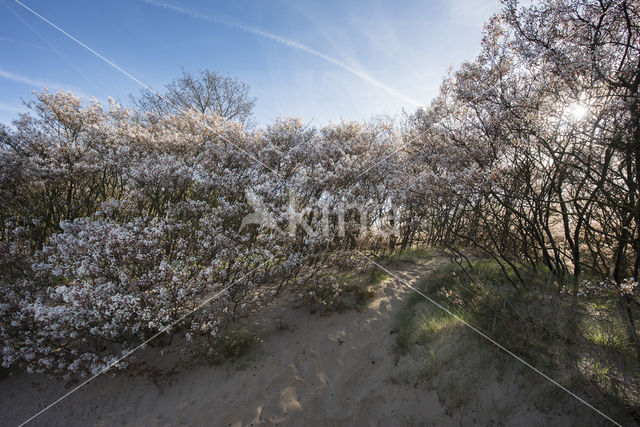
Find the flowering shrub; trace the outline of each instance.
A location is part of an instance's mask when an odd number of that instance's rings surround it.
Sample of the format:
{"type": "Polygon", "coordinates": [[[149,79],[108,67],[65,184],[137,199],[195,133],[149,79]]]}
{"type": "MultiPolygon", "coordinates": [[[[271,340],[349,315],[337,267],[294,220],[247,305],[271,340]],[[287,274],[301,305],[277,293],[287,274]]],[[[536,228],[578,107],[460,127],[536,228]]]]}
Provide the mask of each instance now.
{"type": "MultiPolygon", "coordinates": [[[[190,338],[202,337],[221,348],[226,327],[268,303],[310,266],[320,263],[327,251],[356,245],[367,238],[365,228],[383,220],[385,213],[360,211],[358,206],[375,206],[391,196],[382,184],[395,163],[388,129],[372,124],[342,123],[314,130],[296,120],[281,119],[263,130],[252,131],[209,112],[183,110],[161,115],[130,111],[113,102],[105,109],[95,101],[85,102],[69,93],[38,93],[29,113],[14,122],[15,130],[3,129],[0,151],[0,219],[4,228],[0,244],[0,335],[3,367],[21,366],[30,371],[70,376],[95,374],[146,339],[167,328],[168,334],[181,330],[190,338]],[[383,156],[389,163],[367,173],[366,181],[359,177],[365,164],[375,164],[383,156]],[[202,301],[216,295],[209,305],[193,311],[202,301]],[[257,212],[258,202],[265,212],[257,212]]],[[[298,289],[325,311],[341,305],[345,288],[352,296],[363,292],[358,288],[312,280],[309,289],[298,289]]],[[[125,368],[126,358],[116,367],[125,368]]]]}
{"type": "MultiPolygon", "coordinates": [[[[618,292],[624,299],[629,333],[640,359],[640,340],[636,331],[638,303],[636,279],[640,267],[639,172],[638,67],[640,55],[637,6],[634,2],[552,1],[521,7],[511,0],[487,24],[479,56],[447,76],[437,97],[398,126],[384,119],[364,123],[344,122],[313,128],[296,119],[280,119],[262,129],[251,130],[215,114],[211,106],[174,108],[153,96],[142,111],[132,111],[111,101],[109,107],[62,92],[39,92],[29,111],[14,122],[14,128],[0,127],[0,335],[3,367],[24,366],[33,371],[77,375],[95,372],[132,346],[168,326],[195,336],[216,337],[238,318],[249,315],[291,287],[317,306],[332,307],[349,294],[341,279],[306,281],[311,270],[330,261],[329,255],[362,248],[378,254],[417,243],[440,245],[465,258],[459,248],[468,247],[491,257],[506,280],[516,289],[527,286],[526,271],[543,268],[556,277],[582,277],[585,271],[617,280],[580,284],[574,292],[587,296],[618,292]],[[589,111],[584,117],[567,120],[567,111],[575,107],[589,111]],[[206,298],[219,295],[211,304],[192,312],[206,298]]],[[[364,288],[351,287],[356,296],[364,288]]]]}
{"type": "Polygon", "coordinates": [[[310,308],[313,312],[318,311],[321,313],[328,313],[342,308],[343,304],[340,298],[343,294],[343,290],[334,277],[328,277],[324,278],[313,278],[302,290],[303,301],[306,306],[310,308]]]}

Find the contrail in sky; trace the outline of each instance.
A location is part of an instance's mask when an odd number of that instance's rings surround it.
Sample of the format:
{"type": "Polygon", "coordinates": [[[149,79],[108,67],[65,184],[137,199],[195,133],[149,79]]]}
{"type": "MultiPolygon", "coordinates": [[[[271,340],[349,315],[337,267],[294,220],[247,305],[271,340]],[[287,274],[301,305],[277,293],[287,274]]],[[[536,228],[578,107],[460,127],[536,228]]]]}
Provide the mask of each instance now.
{"type": "Polygon", "coordinates": [[[10,7],[5,2],[5,7],[11,11],[15,17],[19,19],[24,25],[47,45],[49,49],[40,47],[42,49],[53,52],[56,54],[74,70],[86,81],[101,92],[105,93],[104,88],[100,87],[90,79],[78,68],[69,60],[50,42],[42,35],[37,31],[24,19],[10,7]]]}
{"type": "Polygon", "coordinates": [[[338,59],[334,58],[305,45],[253,27],[227,21],[189,10],[181,7],[155,0],[143,0],[146,4],[177,12],[191,17],[236,29],[274,41],[281,44],[292,48],[301,50],[337,66],[381,89],[398,99],[417,107],[422,105],[419,101],[415,100],[384,84],[377,80],[373,77],[353,67],[338,59]]]}
{"type": "Polygon", "coordinates": [[[65,31],[61,28],[18,0],[13,0],[18,4],[57,30],[101,59],[109,64],[116,69],[148,90],[152,90],[151,88],[120,67],[85,44],[70,34],[65,31]]]}

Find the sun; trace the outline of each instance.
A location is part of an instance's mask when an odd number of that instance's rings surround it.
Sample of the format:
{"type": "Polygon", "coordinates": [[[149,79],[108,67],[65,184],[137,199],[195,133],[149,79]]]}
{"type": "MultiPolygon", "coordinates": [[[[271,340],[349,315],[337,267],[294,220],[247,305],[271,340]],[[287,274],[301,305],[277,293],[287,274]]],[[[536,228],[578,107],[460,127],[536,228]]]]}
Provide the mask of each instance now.
{"type": "Polygon", "coordinates": [[[584,103],[576,102],[569,105],[565,111],[567,118],[573,121],[578,121],[586,117],[589,112],[589,108],[584,103]]]}

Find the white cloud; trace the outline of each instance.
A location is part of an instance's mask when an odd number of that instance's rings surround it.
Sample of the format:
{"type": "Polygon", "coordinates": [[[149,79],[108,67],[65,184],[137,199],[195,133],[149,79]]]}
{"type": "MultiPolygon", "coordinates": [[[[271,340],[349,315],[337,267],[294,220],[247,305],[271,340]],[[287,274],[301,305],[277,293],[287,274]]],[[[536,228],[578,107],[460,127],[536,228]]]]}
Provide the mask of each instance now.
{"type": "Polygon", "coordinates": [[[52,84],[53,83],[42,81],[44,80],[34,79],[29,77],[8,72],[0,69],[0,77],[20,83],[22,83],[34,87],[46,88],[53,87],[60,87],[60,85],[52,84]]]}
{"type": "Polygon", "coordinates": [[[60,89],[73,92],[77,96],[87,98],[87,94],[77,89],[72,89],[69,85],[65,85],[60,83],[47,81],[29,77],[27,76],[13,73],[0,69],[0,77],[9,80],[29,86],[33,89],[38,88],[55,90],[60,89]]]}

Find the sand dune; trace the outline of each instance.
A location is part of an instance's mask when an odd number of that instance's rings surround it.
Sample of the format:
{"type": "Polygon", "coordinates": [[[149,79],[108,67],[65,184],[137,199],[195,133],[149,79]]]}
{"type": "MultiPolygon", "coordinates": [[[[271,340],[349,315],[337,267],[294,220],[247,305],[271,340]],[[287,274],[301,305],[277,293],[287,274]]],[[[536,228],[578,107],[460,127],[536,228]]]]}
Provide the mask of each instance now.
{"type": "MultiPolygon", "coordinates": [[[[202,366],[181,370],[162,381],[152,382],[148,378],[120,376],[98,378],[36,419],[32,424],[45,426],[90,425],[329,425],[536,425],[572,424],[580,420],[581,424],[602,424],[601,419],[564,396],[560,396],[542,379],[523,374],[522,368],[463,331],[434,345],[440,367],[427,383],[413,377],[422,362],[420,356],[394,356],[392,330],[395,313],[410,290],[397,281],[386,280],[379,295],[364,312],[353,311],[325,317],[310,314],[303,308],[291,308],[293,301],[286,298],[252,321],[263,327],[263,341],[259,348],[237,361],[219,366],[202,366]],[[273,327],[275,318],[290,326],[288,330],[273,327]],[[540,399],[551,392],[552,399],[540,399]]],[[[18,374],[0,380],[1,406],[1,425],[17,425],[65,392],[65,385],[43,377],[18,374]]],[[[412,282],[446,260],[438,258],[426,264],[398,267],[397,273],[412,282]]],[[[166,354],[155,361],[160,365],[166,364],[171,355],[166,354]]]]}

